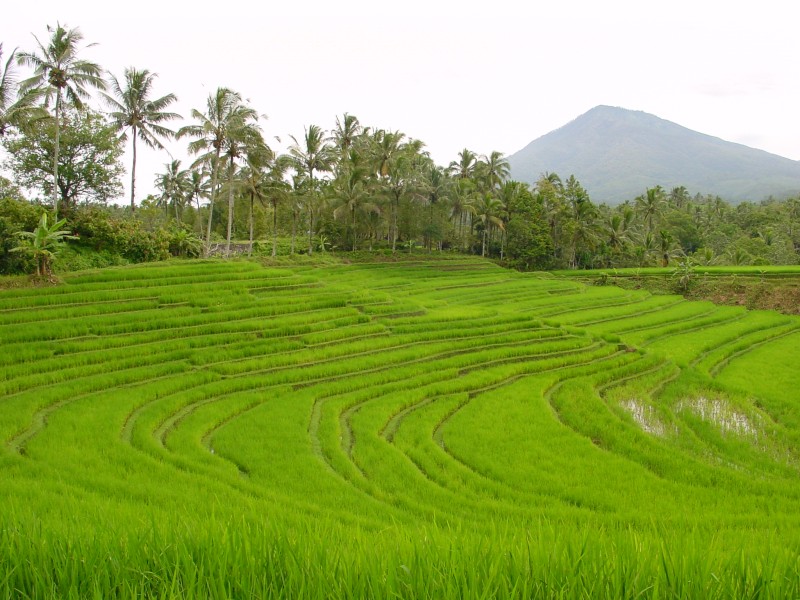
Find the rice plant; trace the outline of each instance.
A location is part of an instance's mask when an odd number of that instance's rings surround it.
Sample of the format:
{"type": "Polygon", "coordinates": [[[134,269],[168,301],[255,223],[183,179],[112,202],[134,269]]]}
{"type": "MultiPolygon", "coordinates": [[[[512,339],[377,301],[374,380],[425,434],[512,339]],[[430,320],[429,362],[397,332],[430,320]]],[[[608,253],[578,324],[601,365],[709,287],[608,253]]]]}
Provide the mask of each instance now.
{"type": "MultiPolygon", "coordinates": [[[[800,593],[800,429],[797,318],[602,286],[586,286],[561,277],[508,272],[477,258],[433,256],[384,263],[273,263],[204,260],[144,265],[70,274],[59,287],[0,291],[0,597],[47,598],[314,598],[333,597],[554,598],[619,597],[666,598],[797,597],[800,593]]],[[[776,269],[772,276],[790,276],[791,269],[776,269]]]]}

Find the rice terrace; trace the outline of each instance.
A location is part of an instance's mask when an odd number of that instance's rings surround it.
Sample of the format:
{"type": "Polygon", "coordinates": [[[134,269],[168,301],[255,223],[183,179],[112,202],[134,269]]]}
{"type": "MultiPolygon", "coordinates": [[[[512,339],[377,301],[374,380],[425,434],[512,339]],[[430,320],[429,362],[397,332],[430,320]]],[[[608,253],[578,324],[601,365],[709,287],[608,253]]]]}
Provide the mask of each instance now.
{"type": "Polygon", "coordinates": [[[551,274],[511,272],[475,256],[415,254],[404,259],[360,261],[324,257],[294,261],[173,261],[65,274],[61,285],[0,291],[2,353],[0,597],[218,597],[243,598],[358,597],[458,598],[605,597],[797,597],[800,593],[800,413],[797,409],[799,318],[609,286],[591,286],[551,274]]]}

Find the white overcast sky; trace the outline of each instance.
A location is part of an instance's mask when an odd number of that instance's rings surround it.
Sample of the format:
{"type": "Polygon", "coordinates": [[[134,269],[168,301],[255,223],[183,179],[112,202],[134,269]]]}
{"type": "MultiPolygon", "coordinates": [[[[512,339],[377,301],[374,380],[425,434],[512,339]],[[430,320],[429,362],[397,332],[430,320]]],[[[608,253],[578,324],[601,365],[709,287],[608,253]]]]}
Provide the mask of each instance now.
{"type": "MultiPolygon", "coordinates": [[[[175,111],[187,116],[191,108],[204,109],[207,96],[221,85],[238,91],[269,119],[263,125],[267,137],[281,136],[285,148],[289,133],[299,137],[308,123],[331,129],[337,116],[349,111],[365,125],[401,131],[424,142],[436,162],[447,165],[464,146],[482,155],[496,149],[507,155],[601,103],[648,112],[698,131],[800,160],[800,58],[795,4],[789,0],[729,1],[558,0],[553,2],[404,0],[399,2],[299,0],[278,2],[192,2],[139,0],[131,3],[40,0],[10,3],[3,11],[0,32],[6,58],[12,49],[34,50],[33,34],[46,42],[48,23],[80,28],[87,43],[98,44],[81,53],[119,77],[126,65],[158,72],[157,95],[173,92],[180,98],[175,111]]],[[[165,153],[141,148],[137,170],[137,200],[153,190],[153,176],[170,159],[165,153]]],[[[175,156],[189,163],[182,144],[169,145],[175,156]]]]}

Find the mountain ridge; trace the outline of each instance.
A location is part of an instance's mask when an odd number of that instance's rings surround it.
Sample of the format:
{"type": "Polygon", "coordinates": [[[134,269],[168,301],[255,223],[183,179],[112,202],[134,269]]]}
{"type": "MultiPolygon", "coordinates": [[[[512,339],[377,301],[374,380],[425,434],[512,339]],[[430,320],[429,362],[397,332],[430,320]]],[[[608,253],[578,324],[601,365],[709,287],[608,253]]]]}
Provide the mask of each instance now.
{"type": "Polygon", "coordinates": [[[553,172],[565,177],[574,174],[595,202],[620,203],[634,198],[644,192],[646,188],[660,185],[666,189],[683,185],[692,193],[717,195],[729,201],[761,200],[769,196],[784,197],[800,193],[800,162],[692,130],[649,113],[604,105],[595,107],[562,126],[534,140],[508,158],[512,178],[533,183],[545,172],[553,172]]]}

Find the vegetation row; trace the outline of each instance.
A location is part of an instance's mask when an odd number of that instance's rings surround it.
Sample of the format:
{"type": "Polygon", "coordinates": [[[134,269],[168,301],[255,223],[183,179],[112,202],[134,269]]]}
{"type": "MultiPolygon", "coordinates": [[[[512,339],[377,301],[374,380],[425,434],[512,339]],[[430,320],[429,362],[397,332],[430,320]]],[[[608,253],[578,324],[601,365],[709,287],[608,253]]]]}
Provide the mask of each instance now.
{"type": "Polygon", "coordinates": [[[0,184],[0,274],[63,271],[180,257],[241,254],[282,255],[325,253],[392,253],[419,248],[491,256],[518,270],[565,269],[729,265],[797,265],[800,261],[800,198],[754,198],[734,206],[722,199],[678,186],[667,190],[655,185],[616,207],[594,204],[575,174],[543,173],[533,185],[512,180],[507,159],[497,150],[483,155],[465,148],[446,165],[437,165],[421,141],[405,133],[363,123],[353,114],[339,115],[330,129],[311,123],[295,136],[263,129],[264,117],[241,93],[221,85],[185,117],[172,112],[176,95],[156,91],[160,84],[155,72],[132,66],[114,75],[88,59],[81,30],[60,24],[47,28],[47,37],[33,37],[31,50],[8,50],[0,80],[0,142],[6,152],[0,184]],[[166,163],[149,188],[156,192],[137,197],[136,154],[141,150],[163,152],[166,163]],[[164,151],[169,140],[183,142],[192,162],[187,166],[164,151]],[[130,147],[130,199],[122,202],[123,153],[130,147]],[[289,142],[284,152],[266,142],[280,136],[289,142]]]}

